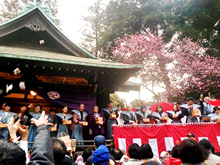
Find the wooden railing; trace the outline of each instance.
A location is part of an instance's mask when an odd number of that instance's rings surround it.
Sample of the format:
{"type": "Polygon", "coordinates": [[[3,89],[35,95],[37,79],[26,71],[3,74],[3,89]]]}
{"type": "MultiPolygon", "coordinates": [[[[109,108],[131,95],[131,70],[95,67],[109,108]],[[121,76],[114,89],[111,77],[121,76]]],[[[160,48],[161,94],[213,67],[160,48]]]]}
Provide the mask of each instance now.
{"type": "MultiPolygon", "coordinates": [[[[82,155],[82,154],[84,150],[84,149],[89,148],[93,151],[95,150],[94,145],[94,140],[85,140],[81,141],[77,141],[76,144],[76,148],[75,155],[82,155]]],[[[114,147],[114,141],[113,139],[111,140],[106,140],[106,146],[109,147],[107,148],[114,147]]],[[[28,144],[34,144],[34,142],[28,142],[28,144]]]]}
{"type": "MultiPolygon", "coordinates": [[[[82,155],[84,149],[88,148],[92,149],[93,152],[95,150],[94,145],[94,140],[84,140],[82,141],[77,141],[76,146],[76,150],[75,155],[82,155]]],[[[106,145],[108,148],[113,147],[114,147],[114,141],[113,139],[111,140],[106,140],[106,145]]]]}

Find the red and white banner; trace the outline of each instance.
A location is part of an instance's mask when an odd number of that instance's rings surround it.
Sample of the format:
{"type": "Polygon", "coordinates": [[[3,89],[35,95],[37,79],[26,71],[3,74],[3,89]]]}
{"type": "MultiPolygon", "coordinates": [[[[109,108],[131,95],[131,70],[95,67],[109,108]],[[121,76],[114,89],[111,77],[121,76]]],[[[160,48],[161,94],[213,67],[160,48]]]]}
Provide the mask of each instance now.
{"type": "Polygon", "coordinates": [[[194,133],[197,141],[198,141],[204,138],[208,139],[215,147],[215,152],[220,152],[220,124],[212,123],[195,123],[191,124],[165,124],[157,125],[153,124],[149,125],[139,125],[133,126],[135,125],[114,126],[113,129],[115,144],[117,148],[127,151],[129,147],[132,143],[136,143],[140,145],[144,143],[149,143],[152,148],[153,152],[155,156],[159,157],[159,154],[163,151],[170,151],[177,142],[187,138],[186,135],[189,133],[194,133]]]}

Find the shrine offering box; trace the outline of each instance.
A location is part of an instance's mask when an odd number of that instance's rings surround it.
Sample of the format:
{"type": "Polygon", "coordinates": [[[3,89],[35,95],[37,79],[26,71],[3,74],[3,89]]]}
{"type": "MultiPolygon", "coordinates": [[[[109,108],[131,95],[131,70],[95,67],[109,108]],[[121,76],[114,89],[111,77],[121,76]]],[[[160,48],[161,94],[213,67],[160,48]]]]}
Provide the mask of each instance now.
{"type": "Polygon", "coordinates": [[[55,127],[51,127],[49,130],[52,132],[57,131],[57,127],[53,126],[55,127]]]}
{"type": "Polygon", "coordinates": [[[116,114],[115,113],[111,113],[110,116],[111,119],[116,119],[116,114]]]}
{"type": "Polygon", "coordinates": [[[101,117],[97,117],[96,120],[96,124],[104,125],[103,124],[103,118],[101,117]]]}
{"type": "Polygon", "coordinates": [[[161,116],[161,120],[168,120],[168,117],[167,116],[163,116],[162,118],[161,116]]]}
{"type": "Polygon", "coordinates": [[[0,124],[0,128],[6,128],[8,126],[5,124],[0,124]]]}
{"type": "Polygon", "coordinates": [[[144,123],[149,123],[150,121],[150,119],[148,118],[146,118],[144,119],[143,120],[144,123]]]}
{"type": "Polygon", "coordinates": [[[193,109],[192,111],[192,115],[193,117],[197,117],[201,116],[201,113],[199,109],[193,109]]]}
{"type": "Polygon", "coordinates": [[[63,124],[69,125],[73,123],[72,122],[71,120],[66,120],[68,121],[63,121],[63,124]]]}
{"type": "Polygon", "coordinates": [[[88,122],[81,122],[83,126],[88,126],[88,122]]]}

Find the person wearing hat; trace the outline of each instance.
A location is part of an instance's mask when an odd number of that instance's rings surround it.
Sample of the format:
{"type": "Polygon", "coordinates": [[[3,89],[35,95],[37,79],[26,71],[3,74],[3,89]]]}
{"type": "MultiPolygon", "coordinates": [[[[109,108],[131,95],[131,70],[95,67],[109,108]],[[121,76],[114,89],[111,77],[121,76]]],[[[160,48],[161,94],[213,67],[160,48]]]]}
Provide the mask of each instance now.
{"type": "Polygon", "coordinates": [[[93,155],[89,157],[86,161],[86,165],[92,165],[96,163],[96,164],[101,163],[99,164],[104,163],[104,165],[107,161],[108,158],[108,162],[115,159],[114,158],[111,154],[110,156],[109,151],[107,147],[105,145],[106,140],[104,136],[103,135],[99,135],[94,138],[94,148],[99,151],[96,152],[96,150],[93,154],[95,153],[94,157],[93,155]],[[103,156],[101,155],[100,154],[100,153],[104,155],[103,156]],[[108,156],[108,154],[109,155],[109,159],[108,156]],[[107,148],[107,150],[105,149],[107,148]],[[101,146],[103,147],[100,147],[101,146]],[[101,151],[102,150],[104,151],[101,151]]]}
{"type": "Polygon", "coordinates": [[[109,162],[110,157],[108,148],[104,145],[102,145],[98,147],[94,152],[92,156],[92,161],[94,164],[95,165],[107,165],[109,162]]]}
{"type": "MultiPolygon", "coordinates": [[[[0,118],[0,124],[12,124],[13,118],[14,115],[15,117],[16,113],[14,113],[10,112],[11,108],[10,104],[6,103],[3,105],[4,111],[1,113],[0,118]]],[[[6,139],[8,139],[8,129],[6,128],[0,128],[0,135],[1,135],[6,139]]]]}
{"type": "Polygon", "coordinates": [[[196,140],[195,134],[193,133],[189,133],[187,136],[189,139],[196,140]]]}
{"type": "Polygon", "coordinates": [[[47,127],[50,131],[50,136],[52,137],[56,137],[57,135],[57,130],[50,130],[51,127],[53,127],[57,128],[58,120],[55,114],[56,114],[56,109],[55,108],[51,108],[50,111],[51,112],[47,115],[48,117],[48,122],[47,127]]]}

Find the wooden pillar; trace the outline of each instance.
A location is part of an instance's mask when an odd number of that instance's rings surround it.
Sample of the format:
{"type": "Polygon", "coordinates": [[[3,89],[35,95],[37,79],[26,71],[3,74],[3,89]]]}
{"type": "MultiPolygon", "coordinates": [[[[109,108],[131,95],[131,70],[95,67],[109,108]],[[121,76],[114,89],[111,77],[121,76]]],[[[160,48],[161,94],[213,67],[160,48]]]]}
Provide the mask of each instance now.
{"type": "Polygon", "coordinates": [[[107,107],[108,104],[110,100],[110,92],[106,91],[102,92],[104,93],[98,94],[97,94],[96,98],[96,102],[99,107],[99,109],[103,109],[103,108],[107,107]]]}

